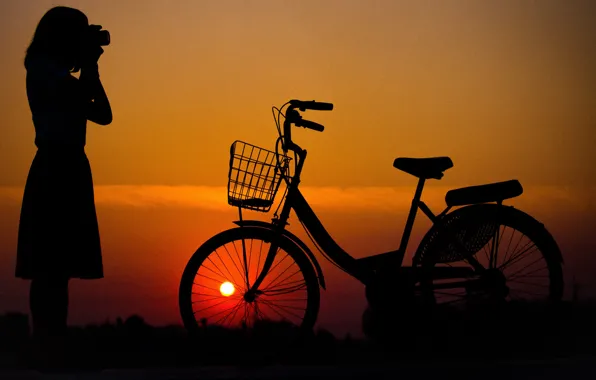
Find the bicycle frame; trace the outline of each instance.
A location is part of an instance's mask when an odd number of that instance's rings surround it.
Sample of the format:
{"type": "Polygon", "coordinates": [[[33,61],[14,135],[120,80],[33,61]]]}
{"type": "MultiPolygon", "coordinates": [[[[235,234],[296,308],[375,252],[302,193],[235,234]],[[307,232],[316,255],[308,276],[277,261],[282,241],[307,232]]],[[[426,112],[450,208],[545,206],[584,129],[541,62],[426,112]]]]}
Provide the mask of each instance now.
{"type": "MultiPolygon", "coordinates": [[[[300,183],[300,177],[308,152],[300,147],[291,140],[291,118],[286,118],[284,125],[285,136],[284,149],[293,151],[297,157],[296,171],[291,181],[285,180],[288,186],[286,198],[280,216],[273,223],[276,236],[281,236],[289,218],[292,209],[296,214],[316,243],[329,257],[336,264],[353,277],[366,284],[373,274],[369,267],[366,263],[382,257],[387,258],[389,263],[395,267],[402,267],[403,261],[416,216],[419,208],[434,224],[440,220],[452,207],[446,207],[440,214],[435,215],[421,199],[425,181],[424,177],[419,179],[411,205],[398,250],[374,255],[359,259],[354,258],[337,243],[327,231],[298,188],[300,183]]],[[[256,291],[269,271],[277,253],[278,244],[273,240],[264,263],[263,270],[255,282],[250,288],[251,293],[256,291]]],[[[486,269],[472,257],[468,261],[477,271],[486,269]]],[[[448,268],[452,273],[457,273],[457,268],[448,268]]],[[[291,105],[288,109],[288,113],[292,112],[291,105]]]]}
{"type": "MultiPolygon", "coordinates": [[[[286,203],[287,207],[293,209],[298,217],[304,224],[310,234],[321,249],[338,265],[348,273],[364,283],[369,276],[368,270],[362,264],[361,259],[356,259],[343,249],[332,237],[325,228],[300,191],[297,185],[293,185],[288,191],[286,203]]],[[[366,259],[376,258],[382,256],[390,256],[391,263],[397,267],[402,266],[405,253],[416,215],[419,207],[424,204],[420,199],[421,194],[424,183],[423,179],[419,181],[401,240],[400,247],[396,250],[367,257],[366,259]]],[[[422,209],[427,210],[429,217],[434,220],[435,216],[423,205],[422,209]]],[[[306,158],[306,153],[304,150],[302,154],[302,159],[306,158]]],[[[285,221],[280,218],[280,223],[285,221]]]]}
{"type": "MultiPolygon", "coordinates": [[[[293,210],[315,242],[329,257],[336,264],[353,277],[365,284],[374,276],[374,267],[366,264],[386,257],[387,263],[396,268],[403,268],[403,261],[411,234],[418,209],[420,209],[435,225],[450,210],[450,206],[446,207],[440,214],[435,215],[421,199],[425,182],[425,178],[419,178],[398,250],[378,254],[358,259],[354,258],[339,245],[327,231],[298,188],[302,171],[307,154],[305,150],[292,141],[291,132],[291,126],[296,116],[300,117],[293,106],[289,106],[286,112],[286,118],[284,122],[284,134],[282,138],[282,145],[285,152],[292,151],[296,154],[296,171],[290,182],[286,176],[284,179],[288,187],[285,201],[279,218],[272,220],[276,236],[281,237],[290,216],[290,212],[293,210]]],[[[278,245],[276,241],[272,241],[260,275],[250,288],[249,292],[256,292],[270,270],[277,253],[278,245]]],[[[464,277],[470,273],[468,268],[433,268],[433,278],[451,278],[464,277]]],[[[481,272],[486,270],[473,256],[464,259],[471,265],[475,272],[481,272]]],[[[449,288],[463,283],[452,283],[449,288]]]]}

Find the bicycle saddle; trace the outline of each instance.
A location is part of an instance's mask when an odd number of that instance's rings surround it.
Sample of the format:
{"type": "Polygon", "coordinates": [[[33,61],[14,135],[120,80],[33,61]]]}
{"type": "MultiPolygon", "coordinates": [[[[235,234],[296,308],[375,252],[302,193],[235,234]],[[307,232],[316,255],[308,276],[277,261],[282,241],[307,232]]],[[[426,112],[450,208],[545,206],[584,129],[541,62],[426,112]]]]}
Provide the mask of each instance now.
{"type": "Polygon", "coordinates": [[[510,180],[501,182],[486,184],[461,188],[448,191],[445,198],[446,204],[451,207],[471,204],[501,201],[519,196],[523,193],[523,188],[518,180],[510,180]]]}
{"type": "Polygon", "coordinates": [[[430,179],[442,179],[444,171],[454,166],[449,157],[434,157],[432,158],[396,158],[394,161],[393,166],[398,169],[419,178],[430,179]]]}

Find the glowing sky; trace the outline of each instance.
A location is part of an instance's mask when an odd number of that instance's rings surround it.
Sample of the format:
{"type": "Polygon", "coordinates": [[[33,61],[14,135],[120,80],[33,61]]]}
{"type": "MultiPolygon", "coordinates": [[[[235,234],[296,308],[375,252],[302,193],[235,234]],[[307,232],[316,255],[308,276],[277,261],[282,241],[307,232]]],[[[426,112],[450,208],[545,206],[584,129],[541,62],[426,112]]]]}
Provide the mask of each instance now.
{"type": "MultiPolygon", "coordinates": [[[[177,322],[176,289],[185,261],[206,238],[230,226],[236,211],[225,204],[229,145],[237,138],[272,149],[276,137],[270,107],[294,98],[334,102],[334,112],[307,112],[304,116],[327,126],[324,133],[296,130],[295,139],[310,151],[303,179],[306,194],[337,241],[358,256],[396,247],[415,181],[391,167],[396,156],[450,156],[455,164],[441,182],[430,182],[426,194],[433,209],[443,208],[443,194],[448,188],[518,178],[526,193],[513,203],[543,221],[559,241],[568,260],[567,270],[591,287],[590,273],[596,269],[595,244],[590,241],[595,221],[596,157],[596,3],[589,1],[396,1],[351,0],[255,1],[149,0],[7,1],[0,2],[0,40],[2,84],[0,110],[0,309],[26,309],[26,282],[12,278],[21,193],[35,149],[33,128],[25,92],[24,52],[43,13],[56,4],[81,8],[92,22],[110,30],[113,39],[100,61],[101,76],[113,108],[114,122],[106,128],[89,123],[87,152],[93,169],[107,278],[97,282],[75,282],[72,314],[75,321],[96,321],[138,311],[154,323],[177,322]]],[[[325,263],[331,284],[322,299],[321,324],[340,332],[357,329],[362,306],[362,287],[325,263]]],[[[411,251],[425,226],[424,221],[415,234],[411,251]]]]}

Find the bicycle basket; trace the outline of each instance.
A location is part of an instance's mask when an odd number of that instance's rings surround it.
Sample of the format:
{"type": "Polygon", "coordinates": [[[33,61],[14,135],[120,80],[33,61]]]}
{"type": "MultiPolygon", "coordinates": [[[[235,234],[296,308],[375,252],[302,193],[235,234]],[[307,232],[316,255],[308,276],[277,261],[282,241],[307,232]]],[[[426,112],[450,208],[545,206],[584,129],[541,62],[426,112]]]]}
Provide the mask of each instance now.
{"type": "Polygon", "coordinates": [[[240,141],[235,141],[230,147],[230,157],[228,189],[228,203],[233,206],[262,212],[266,212],[270,209],[281,182],[281,174],[287,172],[290,159],[287,155],[279,154],[279,161],[280,167],[278,167],[277,153],[240,141]]]}

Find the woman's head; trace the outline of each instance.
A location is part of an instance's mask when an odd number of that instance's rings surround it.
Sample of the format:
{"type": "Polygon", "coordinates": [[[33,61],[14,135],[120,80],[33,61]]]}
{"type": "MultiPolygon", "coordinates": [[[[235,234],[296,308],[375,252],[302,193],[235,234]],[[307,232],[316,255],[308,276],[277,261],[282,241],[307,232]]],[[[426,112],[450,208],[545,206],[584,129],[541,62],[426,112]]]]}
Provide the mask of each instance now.
{"type": "Polygon", "coordinates": [[[42,17],[35,31],[34,36],[26,54],[25,63],[26,69],[31,58],[37,55],[44,55],[50,58],[57,64],[70,71],[78,72],[80,52],[84,37],[89,27],[88,19],[84,13],[79,10],[72,8],[59,6],[51,9],[42,17]]]}

